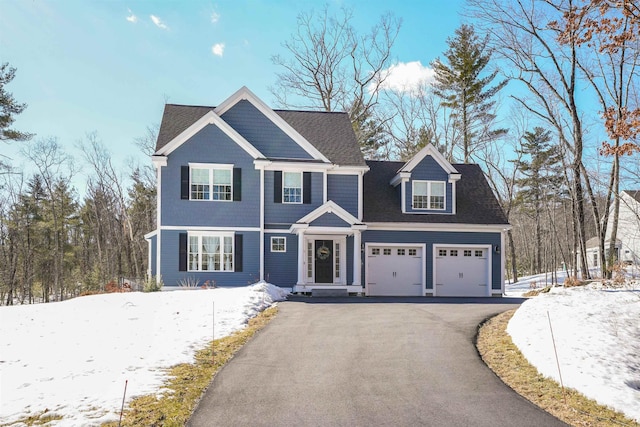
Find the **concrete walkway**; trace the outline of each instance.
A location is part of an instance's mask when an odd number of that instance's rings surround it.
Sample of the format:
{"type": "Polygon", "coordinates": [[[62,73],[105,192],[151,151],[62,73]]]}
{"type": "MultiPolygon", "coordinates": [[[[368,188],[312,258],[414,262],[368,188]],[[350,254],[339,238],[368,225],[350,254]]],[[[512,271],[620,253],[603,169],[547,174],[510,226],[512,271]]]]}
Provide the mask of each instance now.
{"type": "Polygon", "coordinates": [[[525,400],[502,383],[482,362],[473,343],[478,324],[487,317],[518,306],[519,300],[506,299],[360,298],[331,299],[300,298],[280,304],[280,314],[237,354],[235,358],[216,376],[188,425],[193,427],[204,426],[537,426],[559,426],[564,424],[525,400]]]}

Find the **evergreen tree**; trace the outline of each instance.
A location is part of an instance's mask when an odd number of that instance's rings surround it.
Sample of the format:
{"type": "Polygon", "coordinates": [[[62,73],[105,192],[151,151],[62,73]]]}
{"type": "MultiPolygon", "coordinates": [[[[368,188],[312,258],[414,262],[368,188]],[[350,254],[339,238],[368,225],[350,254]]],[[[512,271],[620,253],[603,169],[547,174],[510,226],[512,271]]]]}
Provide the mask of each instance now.
{"type": "Polygon", "coordinates": [[[444,54],[445,62],[437,58],[431,65],[435,72],[434,93],[442,99],[441,105],[452,109],[456,125],[462,138],[463,161],[468,164],[471,155],[476,147],[495,139],[505,134],[508,130],[500,128],[492,129],[496,117],[493,113],[495,104],[493,98],[506,84],[508,80],[504,80],[493,86],[489,86],[497,75],[498,69],[483,77],[479,77],[487,66],[491,57],[491,51],[487,49],[488,38],[479,39],[472,26],[463,25],[455,30],[455,37],[446,39],[449,48],[444,54]]]}
{"type": "Polygon", "coordinates": [[[516,194],[516,200],[535,220],[536,257],[533,268],[533,273],[541,273],[542,263],[542,242],[541,217],[545,204],[555,198],[558,194],[563,181],[562,170],[562,154],[557,145],[551,145],[551,132],[540,127],[535,127],[533,132],[526,132],[516,152],[521,155],[514,162],[523,176],[515,180],[515,184],[519,189],[516,194]],[[531,160],[526,160],[524,156],[529,156],[531,160]]]}
{"type": "Polygon", "coordinates": [[[10,128],[15,120],[15,115],[22,113],[27,104],[20,104],[16,102],[11,93],[5,90],[5,86],[13,80],[15,76],[15,68],[10,67],[8,63],[0,64],[0,141],[9,140],[14,140],[18,141],[27,140],[33,135],[27,133],[18,131],[10,128]]]}

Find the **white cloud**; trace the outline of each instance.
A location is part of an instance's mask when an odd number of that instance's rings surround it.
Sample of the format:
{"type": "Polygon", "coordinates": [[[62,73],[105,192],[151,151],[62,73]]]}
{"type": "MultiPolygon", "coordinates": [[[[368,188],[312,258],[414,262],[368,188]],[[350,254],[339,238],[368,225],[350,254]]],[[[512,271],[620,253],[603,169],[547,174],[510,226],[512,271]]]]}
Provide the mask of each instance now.
{"type": "Polygon", "coordinates": [[[220,18],[220,14],[215,11],[211,13],[211,22],[215,24],[216,23],[218,22],[220,18]]]}
{"type": "Polygon", "coordinates": [[[169,29],[168,28],[168,26],[158,17],[154,15],[150,15],[150,18],[155,25],[159,28],[165,30],[169,29]]]}
{"type": "Polygon", "coordinates": [[[126,20],[132,23],[137,23],[138,21],[138,17],[130,10],[132,9],[128,9],[129,14],[130,15],[126,17],[126,20]]]}
{"type": "Polygon", "coordinates": [[[398,92],[414,93],[433,81],[434,74],[434,70],[427,66],[423,66],[420,61],[415,61],[404,63],[400,62],[391,66],[381,73],[387,77],[382,84],[380,89],[387,90],[392,90],[398,92]]]}
{"type": "Polygon", "coordinates": [[[222,57],[224,52],[225,46],[225,44],[223,43],[217,43],[212,46],[212,53],[217,56],[222,57]]]}

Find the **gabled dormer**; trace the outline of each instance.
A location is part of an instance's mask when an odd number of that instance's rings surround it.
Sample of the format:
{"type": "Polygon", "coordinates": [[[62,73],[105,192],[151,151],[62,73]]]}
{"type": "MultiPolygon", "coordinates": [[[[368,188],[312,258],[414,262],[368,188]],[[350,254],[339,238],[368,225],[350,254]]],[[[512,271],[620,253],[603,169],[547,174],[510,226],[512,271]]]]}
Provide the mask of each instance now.
{"type": "Polygon", "coordinates": [[[406,214],[447,214],[452,215],[456,214],[456,182],[460,179],[461,175],[432,144],[428,144],[410,160],[400,168],[390,182],[399,192],[402,212],[406,214]]]}

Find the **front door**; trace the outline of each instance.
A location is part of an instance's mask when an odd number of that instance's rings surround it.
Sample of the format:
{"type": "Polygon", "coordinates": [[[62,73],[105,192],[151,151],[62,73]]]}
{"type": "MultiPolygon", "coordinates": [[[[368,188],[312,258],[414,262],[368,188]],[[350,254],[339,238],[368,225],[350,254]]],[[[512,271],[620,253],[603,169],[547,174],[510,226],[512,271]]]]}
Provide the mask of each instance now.
{"type": "Polygon", "coordinates": [[[315,283],[333,283],[333,240],[315,240],[315,283]]]}

